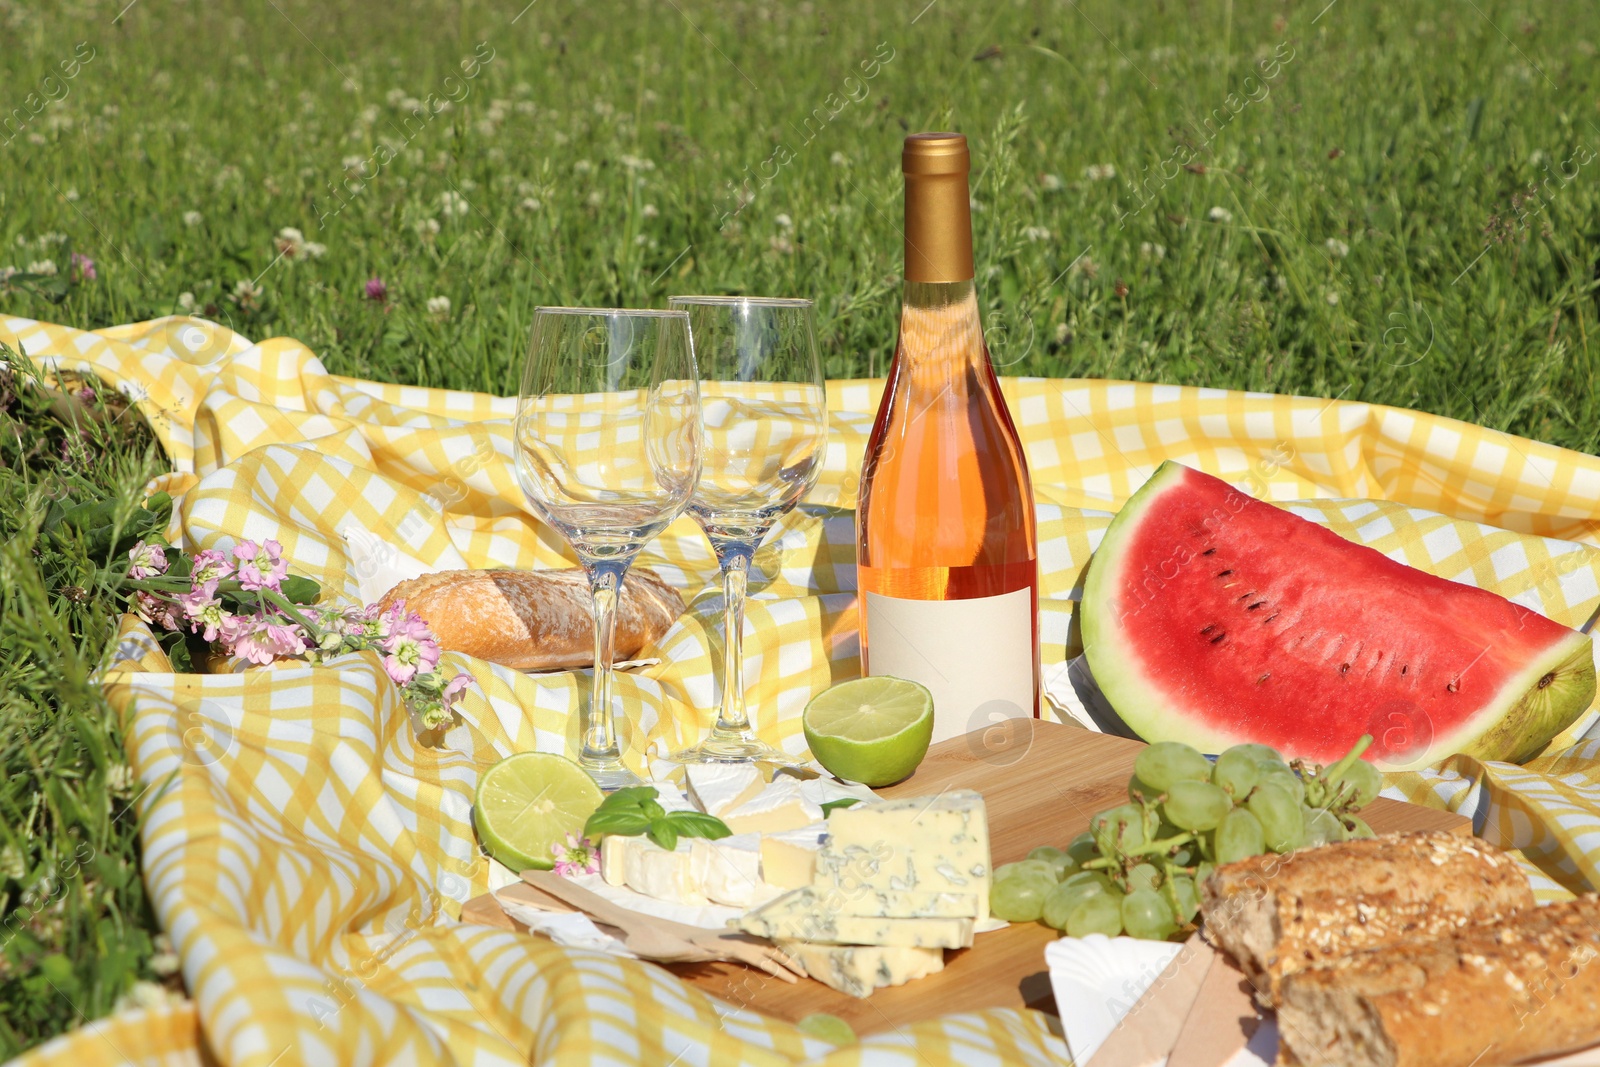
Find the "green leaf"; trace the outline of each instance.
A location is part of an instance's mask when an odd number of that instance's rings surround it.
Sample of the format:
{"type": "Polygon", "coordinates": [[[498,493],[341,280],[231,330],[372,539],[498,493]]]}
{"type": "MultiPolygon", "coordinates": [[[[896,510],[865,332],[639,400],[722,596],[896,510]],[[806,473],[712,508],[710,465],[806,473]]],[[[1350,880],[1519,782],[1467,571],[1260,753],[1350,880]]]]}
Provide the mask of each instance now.
{"type": "Polygon", "coordinates": [[[722,820],[707,814],[691,811],[675,811],[666,814],[661,820],[672,826],[676,834],[688,837],[697,837],[715,840],[731,836],[732,831],[722,820]]]}
{"type": "Polygon", "coordinates": [[[821,805],[821,811],[825,818],[835,810],[852,806],[861,802],[858,798],[850,797],[846,797],[827,802],[821,805]]]}
{"type": "Polygon", "coordinates": [[[668,818],[664,816],[651,822],[648,829],[648,834],[651,840],[665,850],[672,851],[676,848],[679,836],[678,830],[668,818]]]}
{"type": "Polygon", "coordinates": [[[655,799],[645,799],[640,805],[640,809],[645,816],[653,821],[658,820],[666,814],[665,810],[655,799]]]}
{"type": "Polygon", "coordinates": [[[658,795],[658,790],[651,786],[637,786],[618,789],[605,797],[597,810],[617,810],[638,809],[645,800],[654,800],[658,795]]]}
{"type": "Polygon", "coordinates": [[[650,820],[636,811],[608,810],[598,809],[590,816],[585,825],[583,835],[592,839],[605,835],[630,836],[637,836],[645,832],[650,826],[650,820]]]}
{"type": "Polygon", "coordinates": [[[292,603],[305,605],[314,603],[320,595],[320,585],[312,579],[296,575],[288,575],[283,580],[281,586],[281,593],[292,603]]]}

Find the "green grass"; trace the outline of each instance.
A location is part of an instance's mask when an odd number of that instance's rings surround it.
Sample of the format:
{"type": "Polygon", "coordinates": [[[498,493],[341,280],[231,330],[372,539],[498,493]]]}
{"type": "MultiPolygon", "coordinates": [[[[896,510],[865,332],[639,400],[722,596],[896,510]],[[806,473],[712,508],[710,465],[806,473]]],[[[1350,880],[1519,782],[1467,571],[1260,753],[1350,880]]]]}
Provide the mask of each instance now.
{"type": "MultiPolygon", "coordinates": [[[[541,303],[657,305],[673,292],[741,292],[814,296],[830,376],[882,374],[893,345],[900,257],[898,147],[906,131],[955,126],[973,138],[978,266],[994,354],[1005,373],[1125,378],[1345,397],[1421,408],[1590,452],[1600,446],[1596,273],[1600,252],[1600,8],[1568,3],[1253,4],[1045,0],[773,3],[373,0],[220,5],[162,0],[29,4],[0,0],[0,268],[55,259],[57,276],[12,283],[0,311],[95,328],[194,308],[255,338],[286,334],[307,342],[336,374],[510,392],[531,309],[541,303]],[[388,141],[399,147],[345,203],[331,195],[388,141]],[[280,228],[296,227],[326,252],[276,260],[280,228]],[[458,103],[408,127],[399,100],[457,97],[458,103]],[[98,278],[75,284],[63,274],[71,251],[93,257],[98,278]],[[387,283],[385,301],[364,298],[371,277],[387,283]],[[260,298],[238,299],[240,280],[260,285],[260,298]]],[[[120,422],[61,460],[62,433],[27,396],[7,400],[0,467],[0,744],[6,769],[0,911],[10,912],[60,857],[87,841],[97,857],[0,961],[0,1054],[14,1051],[102,1011],[154,971],[131,812],[103,783],[120,759],[115,724],[87,678],[110,632],[111,589],[84,552],[35,538],[50,495],[127,500],[158,461],[143,430],[120,422]]]]}

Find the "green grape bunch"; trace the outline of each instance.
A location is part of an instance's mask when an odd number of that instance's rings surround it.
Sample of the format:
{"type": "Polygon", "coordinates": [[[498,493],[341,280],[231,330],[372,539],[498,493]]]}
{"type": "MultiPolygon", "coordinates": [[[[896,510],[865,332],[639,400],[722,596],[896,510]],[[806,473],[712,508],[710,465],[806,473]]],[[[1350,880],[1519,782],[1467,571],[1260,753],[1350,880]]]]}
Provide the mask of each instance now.
{"type": "Polygon", "coordinates": [[[1374,834],[1356,812],[1376,797],[1384,784],[1379,770],[1360,758],[1373,739],[1365,734],[1345,756],[1327,768],[1300,760],[1287,761],[1272,747],[1252,743],[1233,746],[1212,761],[1182,742],[1157,742],[1140,751],[1128,789],[1129,800],[1092,817],[1089,830],[1063,849],[1041,845],[1020,862],[1003,865],[995,871],[990,906],[994,916],[1011,922],[1041,922],[1069,936],[1126,934],[1140,939],[1169,939],[1194,929],[1199,905],[1198,887],[1216,866],[1269,852],[1277,853],[1374,834]]]}

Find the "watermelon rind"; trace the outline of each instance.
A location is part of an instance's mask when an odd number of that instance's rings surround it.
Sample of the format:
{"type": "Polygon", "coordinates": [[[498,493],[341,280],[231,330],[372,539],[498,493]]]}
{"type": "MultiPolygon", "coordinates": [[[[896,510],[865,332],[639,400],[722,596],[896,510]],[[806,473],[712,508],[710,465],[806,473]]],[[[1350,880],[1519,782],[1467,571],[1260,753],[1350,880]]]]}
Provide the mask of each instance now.
{"type": "MultiPolygon", "coordinates": [[[[1149,672],[1138,660],[1138,643],[1125,628],[1114,601],[1121,567],[1130,563],[1128,550],[1143,517],[1160,503],[1166,493],[1181,490],[1189,469],[1168,461],[1134,494],[1108,528],[1088,568],[1079,613],[1085,656],[1097,686],[1126,726],[1147,741],[1181,741],[1203,752],[1216,753],[1238,743],[1256,740],[1244,721],[1233,730],[1202,722],[1175,703],[1166,690],[1151,683],[1149,672]]],[[[1586,635],[1572,630],[1566,638],[1552,644],[1504,682],[1495,698],[1455,730],[1436,733],[1425,749],[1411,753],[1405,763],[1376,761],[1387,770],[1424,767],[1459,752],[1485,760],[1523,761],[1534,756],[1589,708],[1597,691],[1592,640],[1586,635]]]]}

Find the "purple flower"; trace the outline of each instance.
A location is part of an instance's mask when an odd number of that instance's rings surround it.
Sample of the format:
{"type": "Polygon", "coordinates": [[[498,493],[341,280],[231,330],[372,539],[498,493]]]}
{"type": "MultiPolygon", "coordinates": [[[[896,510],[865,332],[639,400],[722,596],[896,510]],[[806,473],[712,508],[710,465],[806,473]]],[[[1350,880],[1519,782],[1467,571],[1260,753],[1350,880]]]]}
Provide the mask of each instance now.
{"type": "Polygon", "coordinates": [[[79,280],[86,281],[97,280],[95,261],[86,255],[74,252],[71,256],[72,271],[79,280]]]}
{"type": "Polygon", "coordinates": [[[564,843],[553,844],[551,848],[555,863],[555,871],[559,876],[572,877],[582,874],[593,874],[599,872],[599,860],[598,849],[587,837],[579,838],[575,832],[569,832],[564,843]]]}
{"type": "Polygon", "coordinates": [[[234,573],[234,568],[226,553],[220,550],[209,549],[196,553],[193,557],[192,579],[196,588],[228,578],[234,573]]]}
{"type": "Polygon", "coordinates": [[[380,277],[374,277],[365,282],[365,295],[367,299],[378,302],[386,301],[388,293],[386,284],[380,277]]]}
{"type": "Polygon", "coordinates": [[[416,613],[403,613],[403,603],[395,605],[387,615],[388,629],[378,644],[385,653],[384,666],[388,674],[397,684],[406,685],[420,671],[429,672],[437,665],[441,649],[424,621],[416,613]]]}
{"type": "Polygon", "coordinates": [[[218,582],[214,579],[196,584],[190,592],[177,598],[185,616],[189,620],[191,632],[201,632],[205,641],[216,641],[223,632],[230,617],[223,608],[220,599],[215,596],[218,582]]]}
{"type": "Polygon", "coordinates": [[[254,591],[265,589],[280,591],[282,579],[287,575],[287,564],[281,557],[282,546],[278,541],[269,539],[258,546],[255,541],[245,540],[235,547],[233,555],[239,561],[237,573],[243,591],[254,591]]]}
{"type": "Polygon", "coordinates": [[[139,618],[147,623],[168,630],[176,630],[180,628],[180,621],[178,617],[178,606],[170,600],[142,591],[136,591],[134,595],[135,610],[139,618]]]}
{"type": "Polygon", "coordinates": [[[140,580],[157,576],[167,570],[168,564],[165,554],[165,547],[159,544],[151,544],[141,540],[127,553],[130,560],[129,577],[135,580],[140,580]]]}

